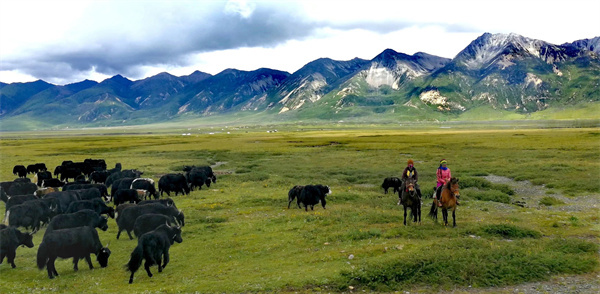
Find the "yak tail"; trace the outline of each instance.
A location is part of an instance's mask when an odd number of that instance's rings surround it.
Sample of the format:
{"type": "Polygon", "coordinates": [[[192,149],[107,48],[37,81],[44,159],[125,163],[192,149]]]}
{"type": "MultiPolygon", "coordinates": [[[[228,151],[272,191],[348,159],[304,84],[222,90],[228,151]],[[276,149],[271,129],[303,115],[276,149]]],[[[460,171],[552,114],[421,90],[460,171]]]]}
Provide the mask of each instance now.
{"type": "Polygon", "coordinates": [[[142,246],[137,246],[131,254],[130,260],[126,266],[127,270],[131,272],[131,273],[135,273],[138,270],[142,263],[143,259],[143,250],[142,246]]]}
{"type": "Polygon", "coordinates": [[[40,270],[44,269],[47,263],[48,257],[47,247],[45,242],[42,242],[39,247],[38,249],[37,256],[37,265],[40,270]]]}
{"type": "Polygon", "coordinates": [[[437,221],[438,207],[435,201],[433,201],[429,214],[429,215],[433,220],[437,221]]]}

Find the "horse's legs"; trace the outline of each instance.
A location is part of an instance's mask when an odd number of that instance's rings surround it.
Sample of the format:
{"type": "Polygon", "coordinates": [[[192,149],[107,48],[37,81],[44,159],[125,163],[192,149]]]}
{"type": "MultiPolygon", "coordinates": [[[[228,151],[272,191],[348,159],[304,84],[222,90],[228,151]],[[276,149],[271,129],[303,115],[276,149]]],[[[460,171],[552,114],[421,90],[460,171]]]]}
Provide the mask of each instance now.
{"type": "Polygon", "coordinates": [[[445,226],[449,225],[448,224],[448,212],[446,208],[442,208],[443,220],[445,226]]]}
{"type": "Polygon", "coordinates": [[[457,226],[456,225],[455,216],[455,211],[453,208],[453,214],[452,212],[453,220],[453,227],[457,226]]]}
{"type": "Polygon", "coordinates": [[[404,223],[403,221],[404,225],[406,225],[407,208],[408,207],[404,206],[404,223]]]}

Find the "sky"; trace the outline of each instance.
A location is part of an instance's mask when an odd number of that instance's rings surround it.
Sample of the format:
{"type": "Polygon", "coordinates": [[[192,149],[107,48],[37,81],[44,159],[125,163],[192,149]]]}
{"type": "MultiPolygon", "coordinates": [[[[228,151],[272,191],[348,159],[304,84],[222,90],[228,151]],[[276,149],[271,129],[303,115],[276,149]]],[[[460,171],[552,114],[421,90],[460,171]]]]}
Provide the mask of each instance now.
{"type": "Polygon", "coordinates": [[[513,33],[555,44],[600,36],[600,0],[539,1],[531,0],[474,1],[427,0],[387,1],[371,0],[357,1],[351,0],[339,1],[317,0],[256,1],[124,0],[33,1],[29,0],[0,0],[0,82],[9,83],[43,80],[60,86],[88,79],[98,81],[120,74],[132,80],[138,80],[164,72],[179,76],[188,75],[197,70],[215,75],[228,68],[251,71],[260,68],[270,68],[292,73],[313,60],[324,57],[339,60],[349,60],[354,58],[371,59],[387,48],[407,54],[423,52],[452,59],[472,41],[484,33],[513,33]]]}

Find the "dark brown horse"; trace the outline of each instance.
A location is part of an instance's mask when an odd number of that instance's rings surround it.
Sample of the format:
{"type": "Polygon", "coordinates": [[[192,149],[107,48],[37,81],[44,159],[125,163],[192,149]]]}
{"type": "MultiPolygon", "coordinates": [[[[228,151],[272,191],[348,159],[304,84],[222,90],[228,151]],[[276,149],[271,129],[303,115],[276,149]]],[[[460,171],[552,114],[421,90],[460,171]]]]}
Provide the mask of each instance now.
{"type": "MultiPolygon", "coordinates": [[[[455,212],[457,204],[456,203],[460,195],[458,182],[459,182],[458,178],[451,178],[449,182],[442,186],[440,198],[444,224],[446,227],[448,224],[448,210],[452,210],[453,223],[453,227],[456,227],[455,212]]],[[[430,211],[429,216],[437,222],[438,204],[438,199],[434,195],[434,200],[431,207],[430,211]]]]}
{"type": "Polygon", "coordinates": [[[402,186],[402,190],[400,192],[401,198],[398,204],[402,204],[404,208],[404,225],[406,225],[407,208],[410,208],[412,217],[414,222],[421,223],[421,200],[417,193],[416,184],[414,178],[407,178],[404,182],[402,186]]]}

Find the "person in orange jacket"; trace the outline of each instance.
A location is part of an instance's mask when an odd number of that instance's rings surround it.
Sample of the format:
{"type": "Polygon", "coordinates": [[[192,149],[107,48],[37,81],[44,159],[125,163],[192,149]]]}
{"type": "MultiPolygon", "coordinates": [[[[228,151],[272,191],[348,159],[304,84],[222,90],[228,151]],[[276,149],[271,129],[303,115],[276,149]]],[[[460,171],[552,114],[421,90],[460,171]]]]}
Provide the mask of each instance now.
{"type": "Polygon", "coordinates": [[[402,190],[405,189],[404,183],[407,178],[413,178],[415,181],[415,188],[420,199],[422,195],[420,188],[418,184],[418,174],[416,169],[414,166],[414,161],[410,158],[407,162],[407,166],[404,170],[402,174],[402,179],[403,183],[402,186],[402,190]]]}

